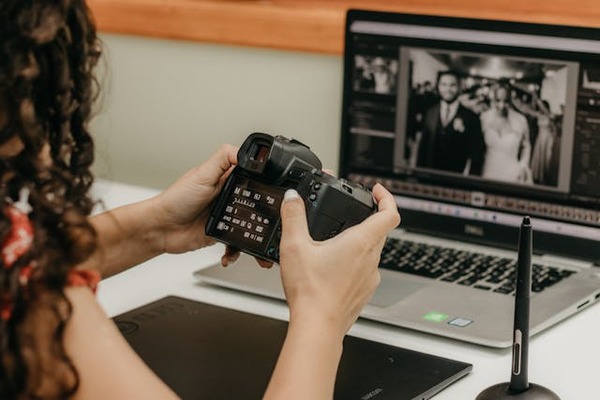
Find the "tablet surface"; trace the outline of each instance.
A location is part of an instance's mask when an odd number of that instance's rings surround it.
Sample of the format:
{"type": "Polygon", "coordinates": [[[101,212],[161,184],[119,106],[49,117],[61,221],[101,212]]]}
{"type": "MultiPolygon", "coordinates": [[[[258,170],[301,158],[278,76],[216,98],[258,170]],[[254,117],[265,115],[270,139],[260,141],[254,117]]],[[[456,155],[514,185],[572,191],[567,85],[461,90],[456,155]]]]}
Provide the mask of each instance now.
{"type": "MultiPolygon", "coordinates": [[[[176,297],[170,296],[120,315],[114,319],[125,338],[159,377],[184,399],[261,399],[267,386],[286,333],[287,322],[176,297]]],[[[344,349],[335,387],[335,399],[371,399],[375,400],[394,399],[427,399],[471,371],[472,365],[461,362],[395,347],[347,335],[344,342],[344,349]]]]}

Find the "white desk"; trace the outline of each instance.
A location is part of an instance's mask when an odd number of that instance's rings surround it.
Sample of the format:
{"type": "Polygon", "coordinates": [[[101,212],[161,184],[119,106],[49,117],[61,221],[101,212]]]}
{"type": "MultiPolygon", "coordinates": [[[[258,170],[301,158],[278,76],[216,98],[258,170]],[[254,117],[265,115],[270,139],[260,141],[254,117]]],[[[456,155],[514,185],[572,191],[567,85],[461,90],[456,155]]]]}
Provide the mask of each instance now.
{"type": "MultiPolygon", "coordinates": [[[[193,271],[219,261],[223,248],[221,244],[195,252],[179,255],[163,255],[101,282],[98,292],[99,301],[111,317],[168,295],[174,295],[280,319],[287,319],[287,308],[283,302],[218,289],[196,283],[192,276],[193,271]]],[[[583,311],[567,320],[532,338],[530,344],[529,381],[551,388],[564,400],[587,400],[600,398],[600,330],[599,305],[583,311]]],[[[434,399],[463,400],[474,399],[481,391],[491,385],[509,380],[511,358],[510,349],[499,350],[469,344],[372,322],[360,319],[351,330],[349,334],[397,346],[472,363],[473,369],[472,373],[438,394],[434,399]]],[[[103,199],[108,209],[152,196],[157,191],[127,185],[98,181],[93,192],[103,199]]]]}

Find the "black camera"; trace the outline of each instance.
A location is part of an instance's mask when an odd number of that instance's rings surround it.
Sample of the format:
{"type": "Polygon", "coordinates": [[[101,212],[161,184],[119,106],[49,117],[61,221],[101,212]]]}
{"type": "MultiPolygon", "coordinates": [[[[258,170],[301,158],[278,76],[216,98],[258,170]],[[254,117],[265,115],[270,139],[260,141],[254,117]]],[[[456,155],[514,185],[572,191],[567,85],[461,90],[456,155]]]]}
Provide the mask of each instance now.
{"type": "Polygon", "coordinates": [[[307,146],[296,140],[262,133],[253,133],[244,141],[237,155],[238,164],[231,173],[215,203],[206,226],[206,234],[221,242],[234,246],[242,251],[261,258],[278,262],[281,231],[280,208],[286,189],[295,189],[305,202],[309,231],[312,238],[318,241],[330,238],[349,227],[357,224],[378,210],[371,191],[358,184],[354,184],[323,172],[320,160],[307,146]]]}

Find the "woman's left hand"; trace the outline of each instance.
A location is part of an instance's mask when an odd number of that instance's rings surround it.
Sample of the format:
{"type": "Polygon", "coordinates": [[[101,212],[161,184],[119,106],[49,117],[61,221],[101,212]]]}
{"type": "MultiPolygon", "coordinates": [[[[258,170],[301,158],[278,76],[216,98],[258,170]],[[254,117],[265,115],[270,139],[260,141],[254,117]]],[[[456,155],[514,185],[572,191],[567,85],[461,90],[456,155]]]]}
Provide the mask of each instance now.
{"type": "MultiPolygon", "coordinates": [[[[206,236],[205,229],[211,210],[212,205],[237,161],[237,148],[225,144],[203,164],[189,171],[163,192],[152,198],[117,208],[94,216],[90,220],[98,234],[98,247],[92,256],[79,267],[98,269],[105,276],[110,276],[158,255],[165,253],[181,253],[198,249],[215,243],[214,239],[206,236]]],[[[238,250],[227,246],[221,261],[224,266],[236,260],[239,254],[238,250]]],[[[263,260],[257,260],[262,267],[268,267],[272,264],[263,260]]]]}
{"type": "Polygon", "coordinates": [[[530,184],[528,183],[533,183],[532,174],[531,169],[526,165],[520,165],[520,168],[518,178],[517,177],[518,182],[525,183],[530,184]]]}
{"type": "MultiPolygon", "coordinates": [[[[237,162],[237,148],[229,145],[223,145],[220,149],[201,165],[189,171],[167,189],[154,198],[154,213],[164,238],[164,251],[168,253],[181,253],[198,249],[213,244],[214,240],[205,235],[205,226],[207,222],[213,201],[219,193],[226,179],[237,162]]],[[[226,255],[229,262],[236,257],[236,252],[228,249],[226,255]]]]}

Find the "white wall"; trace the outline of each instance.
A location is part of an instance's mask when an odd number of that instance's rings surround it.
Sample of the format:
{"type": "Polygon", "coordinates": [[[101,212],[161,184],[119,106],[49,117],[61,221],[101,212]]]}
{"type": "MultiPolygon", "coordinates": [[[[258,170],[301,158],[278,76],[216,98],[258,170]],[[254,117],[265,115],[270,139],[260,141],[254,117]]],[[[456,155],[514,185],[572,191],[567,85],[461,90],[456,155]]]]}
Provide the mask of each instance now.
{"type": "Polygon", "coordinates": [[[106,73],[101,73],[103,92],[99,105],[99,112],[92,125],[97,147],[95,172],[97,176],[114,180],[159,188],[165,187],[188,169],[202,162],[223,143],[240,144],[250,132],[259,131],[296,138],[309,145],[327,167],[337,170],[338,159],[342,81],[342,57],[335,56],[153,39],[115,35],[103,35],[106,73]]]}
{"type": "Polygon", "coordinates": [[[551,112],[555,114],[562,114],[561,105],[565,105],[567,96],[568,73],[569,69],[567,66],[554,71],[552,75],[545,78],[542,83],[540,96],[540,98],[549,102],[551,112]]]}
{"type": "Polygon", "coordinates": [[[426,81],[430,81],[433,87],[435,88],[438,72],[447,70],[449,67],[436,59],[426,51],[422,50],[410,50],[410,56],[412,63],[413,61],[412,83],[413,87],[417,83],[423,83],[426,81]]]}

